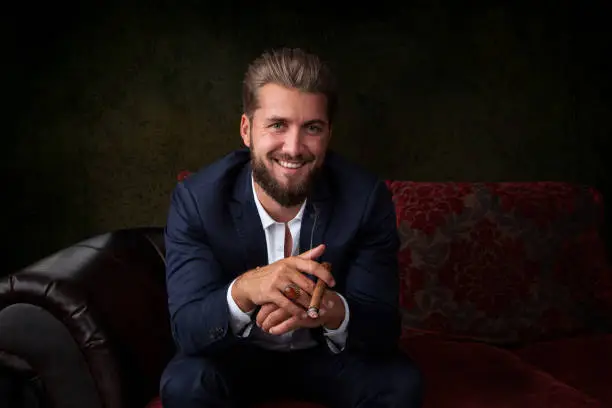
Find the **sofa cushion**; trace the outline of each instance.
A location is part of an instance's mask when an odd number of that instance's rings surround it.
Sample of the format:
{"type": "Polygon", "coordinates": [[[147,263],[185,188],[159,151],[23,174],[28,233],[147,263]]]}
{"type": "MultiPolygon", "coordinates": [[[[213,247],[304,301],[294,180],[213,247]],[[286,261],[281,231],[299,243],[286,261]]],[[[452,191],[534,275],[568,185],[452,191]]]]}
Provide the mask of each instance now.
{"type": "Polygon", "coordinates": [[[492,346],[476,343],[465,343],[440,339],[433,336],[422,336],[403,340],[403,348],[415,361],[422,371],[425,387],[424,408],[466,408],[511,407],[532,408],[550,407],[563,408],[586,407],[602,407],[600,403],[594,399],[554,378],[549,374],[539,370],[522,360],[512,353],[492,346]]]}
{"type": "Polygon", "coordinates": [[[560,340],[552,342],[543,342],[529,346],[517,352],[523,360],[549,373],[559,380],[575,388],[604,402],[606,406],[612,406],[612,387],[610,387],[610,378],[612,378],[612,335],[601,335],[560,340]]]}
{"type": "Polygon", "coordinates": [[[602,207],[600,194],[592,189],[566,183],[551,182],[535,183],[474,183],[387,181],[395,202],[401,245],[399,259],[402,284],[401,299],[405,336],[422,333],[443,333],[454,338],[464,338],[500,344],[521,343],[589,332],[601,325],[612,312],[612,276],[598,229],[601,224],[602,207]]]}

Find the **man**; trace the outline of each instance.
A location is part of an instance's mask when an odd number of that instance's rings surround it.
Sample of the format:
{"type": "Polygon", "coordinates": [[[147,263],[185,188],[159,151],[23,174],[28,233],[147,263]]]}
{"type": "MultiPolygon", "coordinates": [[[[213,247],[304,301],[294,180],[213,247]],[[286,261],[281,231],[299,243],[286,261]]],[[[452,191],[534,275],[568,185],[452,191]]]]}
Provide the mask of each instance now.
{"type": "Polygon", "coordinates": [[[171,324],[178,351],[161,378],[161,395],[164,408],[239,407],[279,398],[311,400],[329,407],[420,407],[421,383],[418,369],[396,349],[399,332],[398,305],[397,233],[394,208],[389,191],[381,180],[328,150],[336,104],[335,85],[328,68],[315,56],[298,49],[283,49],[261,55],[248,67],[243,86],[243,109],[240,131],[246,149],[233,152],[180,183],[173,192],[166,230],[167,278],[171,324]],[[327,284],[318,317],[309,317],[306,313],[318,278],[327,284]],[[322,261],[331,263],[331,271],[322,266],[322,261]]]}

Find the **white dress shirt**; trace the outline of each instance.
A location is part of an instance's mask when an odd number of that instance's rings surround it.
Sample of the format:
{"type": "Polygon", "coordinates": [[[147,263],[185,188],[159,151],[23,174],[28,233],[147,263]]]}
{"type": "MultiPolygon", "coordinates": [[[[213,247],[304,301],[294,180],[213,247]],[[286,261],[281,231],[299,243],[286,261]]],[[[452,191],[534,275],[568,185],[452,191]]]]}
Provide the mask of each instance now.
{"type": "MultiPolygon", "coordinates": [[[[231,295],[231,291],[235,281],[233,281],[227,290],[227,298],[230,314],[230,325],[233,333],[238,336],[251,338],[254,344],[266,349],[281,351],[290,351],[314,347],[317,343],[312,337],[308,329],[302,328],[280,335],[273,335],[264,331],[251,321],[254,311],[244,312],[238,307],[231,295]]],[[[269,265],[284,258],[285,232],[285,224],[277,222],[268,214],[261,204],[255,192],[255,186],[252,178],[252,189],[259,216],[265,232],[269,265]]],[[[350,315],[348,305],[344,297],[338,294],[344,303],[346,313],[342,323],[335,331],[323,328],[329,349],[336,354],[344,349],[347,336],[347,329],[350,315]]],[[[302,219],[306,203],[304,202],[299,212],[288,224],[293,243],[291,251],[292,257],[300,254],[299,239],[302,219]]]]}

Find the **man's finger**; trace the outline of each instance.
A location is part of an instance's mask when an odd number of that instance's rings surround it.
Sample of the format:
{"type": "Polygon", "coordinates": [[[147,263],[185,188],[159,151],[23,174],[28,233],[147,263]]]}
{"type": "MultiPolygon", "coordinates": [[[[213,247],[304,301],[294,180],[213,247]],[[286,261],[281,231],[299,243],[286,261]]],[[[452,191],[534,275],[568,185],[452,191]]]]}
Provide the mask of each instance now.
{"type": "Polygon", "coordinates": [[[332,275],[330,271],[318,262],[303,259],[299,258],[294,258],[293,263],[297,269],[301,271],[317,277],[321,279],[330,287],[335,286],[335,282],[332,275]]]}
{"type": "Polygon", "coordinates": [[[294,316],[269,329],[270,334],[279,335],[289,332],[298,328],[300,319],[299,316],[294,316]]]}
{"type": "Polygon", "coordinates": [[[301,316],[304,312],[304,308],[300,307],[294,303],[286,297],[279,292],[273,296],[272,301],[281,308],[285,310],[290,314],[294,316],[301,316]]]}
{"type": "Polygon", "coordinates": [[[302,273],[296,269],[290,271],[288,278],[295,284],[302,289],[302,291],[311,296],[315,288],[315,284],[312,280],[307,277],[302,273]]]}
{"type": "Polygon", "coordinates": [[[301,316],[293,316],[270,328],[268,332],[275,335],[281,335],[300,328],[311,328],[318,327],[322,325],[322,317],[327,314],[327,309],[321,309],[319,313],[321,317],[314,319],[309,318],[304,312],[301,316]]]}
{"type": "Polygon", "coordinates": [[[266,318],[273,312],[276,310],[279,310],[279,308],[276,304],[272,303],[265,303],[260,309],[256,317],[256,321],[258,326],[261,327],[266,318]]]}
{"type": "MultiPolygon", "coordinates": [[[[296,272],[300,279],[295,279],[299,281],[295,284],[299,286],[302,285],[307,285],[308,291],[303,289],[299,291],[299,295],[297,298],[291,299],[294,303],[302,307],[306,310],[309,306],[311,301],[311,294],[314,290],[314,283],[310,279],[306,278],[302,273],[296,272]],[[302,280],[308,281],[303,283],[302,280]]],[[[304,286],[301,287],[304,288],[304,286]]]]}
{"type": "Polygon", "coordinates": [[[260,326],[263,330],[267,332],[270,328],[275,326],[290,318],[294,317],[284,310],[285,309],[278,308],[267,315],[263,322],[260,326]]]}
{"type": "Polygon", "coordinates": [[[302,259],[313,260],[322,256],[325,250],[325,244],[321,244],[316,247],[304,252],[301,254],[296,257],[298,257],[302,259]]]}

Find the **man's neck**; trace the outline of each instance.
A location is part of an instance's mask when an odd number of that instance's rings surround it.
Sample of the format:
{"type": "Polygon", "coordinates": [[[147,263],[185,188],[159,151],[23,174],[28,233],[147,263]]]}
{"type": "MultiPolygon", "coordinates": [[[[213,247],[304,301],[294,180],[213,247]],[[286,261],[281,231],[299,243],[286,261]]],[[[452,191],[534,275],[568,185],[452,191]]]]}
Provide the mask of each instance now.
{"type": "Polygon", "coordinates": [[[260,202],[262,206],[274,221],[285,223],[293,219],[299,212],[303,203],[301,203],[291,207],[284,207],[271,197],[255,182],[254,182],[256,197],[260,202]]]}

